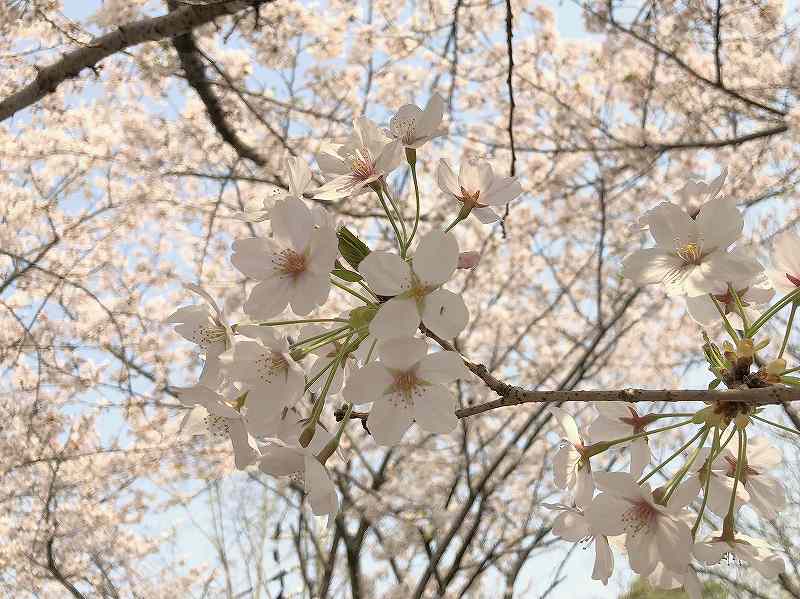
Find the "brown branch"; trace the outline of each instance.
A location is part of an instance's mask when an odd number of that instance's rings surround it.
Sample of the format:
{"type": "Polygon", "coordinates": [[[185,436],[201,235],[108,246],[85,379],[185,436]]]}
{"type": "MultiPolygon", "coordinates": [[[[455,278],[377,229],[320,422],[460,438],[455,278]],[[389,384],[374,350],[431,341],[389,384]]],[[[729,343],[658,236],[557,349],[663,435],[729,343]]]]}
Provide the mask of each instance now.
{"type": "MultiPolygon", "coordinates": [[[[196,44],[193,33],[190,31],[173,38],[172,42],[177,52],[187,82],[197,93],[204,105],[210,121],[222,139],[235,150],[240,157],[248,159],[260,166],[264,166],[268,162],[258,152],[243,141],[233,127],[229,124],[220,101],[206,77],[205,67],[201,59],[199,49],[196,44]]],[[[168,4],[170,11],[178,11],[181,4],[179,0],[169,0],[168,4]]]]}
{"type": "Polygon", "coordinates": [[[162,16],[144,19],[119,26],[115,31],[96,38],[84,46],[66,54],[58,61],[45,67],[37,67],[37,77],[29,84],[0,102],[0,122],[6,120],[22,109],[32,105],[46,96],[54,92],[61,83],[70,78],[77,78],[82,70],[87,68],[95,69],[100,61],[127,48],[149,41],[156,41],[181,35],[223,16],[237,13],[251,7],[256,7],[275,0],[220,0],[207,4],[187,4],[179,9],[162,16]]]}

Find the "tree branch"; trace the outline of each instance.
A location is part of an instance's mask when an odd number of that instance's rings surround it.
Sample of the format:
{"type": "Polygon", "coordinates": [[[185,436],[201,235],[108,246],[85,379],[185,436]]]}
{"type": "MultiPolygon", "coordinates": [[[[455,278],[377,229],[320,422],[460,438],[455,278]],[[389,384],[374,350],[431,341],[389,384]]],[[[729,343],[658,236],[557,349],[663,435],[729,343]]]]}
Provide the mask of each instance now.
{"type": "Polygon", "coordinates": [[[0,103],[0,123],[19,111],[35,103],[54,91],[65,80],[78,77],[83,68],[95,68],[98,62],[124,49],[146,42],[179,36],[195,28],[213,21],[218,17],[237,13],[249,7],[256,7],[275,0],[217,0],[209,4],[188,4],[164,16],[144,19],[120,26],[115,31],[96,38],[87,45],[66,54],[58,61],[46,67],[36,67],[38,72],[35,80],[0,103]]]}

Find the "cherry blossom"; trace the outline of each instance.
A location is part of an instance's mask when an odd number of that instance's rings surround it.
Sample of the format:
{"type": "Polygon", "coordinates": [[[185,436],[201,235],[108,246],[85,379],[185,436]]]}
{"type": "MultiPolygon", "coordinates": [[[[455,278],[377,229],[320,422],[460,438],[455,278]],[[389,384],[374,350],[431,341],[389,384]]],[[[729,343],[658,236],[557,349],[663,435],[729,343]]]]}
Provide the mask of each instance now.
{"type": "Polygon", "coordinates": [[[298,157],[290,156],[286,160],[285,174],[288,185],[288,190],[276,186],[272,187],[268,196],[263,201],[262,209],[243,212],[235,216],[241,220],[252,222],[262,222],[270,219],[271,212],[276,202],[290,198],[302,199],[307,191],[312,180],[312,173],[306,162],[298,157]]]}
{"type": "Polygon", "coordinates": [[[409,337],[386,340],[379,343],[377,347],[378,361],[369,363],[353,373],[347,382],[343,392],[345,399],[354,404],[365,404],[374,402],[369,414],[367,425],[373,437],[380,445],[396,445],[414,420],[425,430],[434,433],[450,433],[458,423],[455,414],[455,397],[444,385],[469,375],[457,352],[445,351],[428,354],[428,343],[422,339],[409,337]]]}
{"type": "Polygon", "coordinates": [[[245,275],[258,281],[244,306],[244,312],[256,318],[270,318],[282,312],[289,304],[296,314],[305,315],[326,301],[330,290],[329,274],[333,268],[338,253],[336,233],[332,227],[324,226],[328,218],[321,207],[315,207],[314,212],[302,201],[296,198],[289,198],[276,203],[271,214],[273,238],[255,238],[241,239],[234,242],[231,263],[245,275]]]}
{"type": "Polygon", "coordinates": [[[573,542],[594,543],[595,549],[595,561],[592,574],[592,579],[602,581],[605,586],[614,571],[614,559],[612,551],[606,536],[593,533],[582,509],[575,507],[571,507],[560,504],[542,504],[543,507],[561,512],[553,522],[551,532],[564,540],[573,542]]]}
{"type": "Polygon", "coordinates": [[[689,599],[703,599],[703,588],[695,571],[690,564],[683,573],[673,572],[666,568],[663,564],[659,564],[653,572],[649,575],[648,579],[653,588],[669,590],[683,588],[688,595],[689,599]]]}
{"type": "Polygon", "coordinates": [[[585,453],[586,443],[579,433],[577,424],[573,418],[561,408],[551,407],[549,411],[555,419],[562,433],[562,441],[553,459],[553,469],[556,486],[561,489],[569,490],[573,493],[575,503],[580,507],[584,507],[590,503],[594,494],[595,486],[589,458],[585,453]]]}
{"type": "Polygon", "coordinates": [[[264,473],[277,477],[287,477],[292,481],[303,485],[314,515],[334,517],[339,510],[339,501],[336,489],[326,468],[313,453],[318,446],[325,443],[324,432],[318,429],[315,438],[307,448],[302,447],[298,444],[284,444],[274,441],[263,447],[259,467],[264,473]]]}
{"type": "Polygon", "coordinates": [[[788,231],[779,235],[774,241],[772,259],[772,267],[768,272],[774,287],[784,293],[788,293],[800,288],[800,236],[793,232],[788,231]]]}
{"type": "Polygon", "coordinates": [[[204,298],[208,304],[196,305],[181,307],[170,315],[165,322],[172,324],[176,324],[175,331],[188,340],[198,345],[205,354],[205,360],[199,383],[215,387],[219,382],[220,370],[219,357],[230,345],[233,334],[225,316],[208,292],[195,284],[187,284],[187,288],[204,298]]]}
{"type": "MultiPolygon", "coordinates": [[[[626,402],[596,402],[594,406],[598,413],[598,417],[592,422],[589,428],[589,437],[595,442],[612,441],[642,433],[654,419],[639,414],[638,410],[634,404],[626,402]]],[[[630,474],[637,478],[641,476],[646,466],[650,465],[651,455],[647,437],[643,436],[618,446],[630,445],[630,474]]]]}
{"type": "MultiPolygon", "coordinates": [[[[318,379],[308,388],[312,392],[320,392],[325,382],[325,375],[331,370],[327,367],[335,361],[343,346],[345,340],[334,340],[311,349],[310,353],[314,356],[306,374],[309,380],[318,379]],[[326,373],[317,378],[322,372],[326,373]]],[[[332,332],[334,327],[312,324],[304,327],[298,340],[299,343],[332,332]]],[[[349,361],[345,361],[345,363],[335,371],[328,393],[332,395],[340,392],[344,382],[346,370],[349,370],[349,361]]],[[[365,339],[362,345],[369,347],[368,339],[365,339]]]]}
{"type": "Polygon", "coordinates": [[[732,565],[737,565],[741,562],[751,565],[763,576],[769,579],[774,578],[785,571],[785,565],[783,559],[777,555],[777,551],[761,539],[757,539],[737,533],[734,537],[727,539],[719,532],[706,541],[695,543],[693,549],[694,557],[710,565],[717,564],[724,561],[732,565]]]}
{"type": "Polygon", "coordinates": [[[390,120],[389,128],[386,132],[388,136],[401,142],[404,147],[418,149],[434,138],[442,135],[441,124],[444,108],[444,99],[438,94],[434,93],[431,97],[423,110],[413,104],[407,104],[400,107],[390,120]]]}
{"type": "Polygon", "coordinates": [[[709,294],[686,298],[687,309],[692,318],[699,324],[708,326],[720,321],[722,318],[720,308],[735,329],[743,330],[744,326],[735,297],[730,287],[734,288],[741,304],[748,322],[752,322],[757,319],[761,312],[760,308],[769,303],[776,292],[766,281],[756,280],[752,284],[742,287],[727,282],[728,288],[725,292],[713,294],[713,301],[709,294]],[[719,304],[719,309],[715,305],[714,300],[719,304]]]}
{"type": "Polygon", "coordinates": [[[268,327],[253,325],[242,325],[236,331],[249,339],[237,339],[232,349],[221,356],[225,375],[231,379],[242,383],[248,392],[246,403],[246,418],[249,430],[255,435],[267,435],[272,433],[276,420],[280,418],[284,408],[292,407],[298,400],[304,391],[305,377],[301,366],[297,364],[290,354],[288,340],[279,336],[268,327]]]}
{"type": "Polygon", "coordinates": [[[440,159],[436,172],[437,183],[442,192],[460,202],[465,215],[474,214],[484,225],[498,221],[501,217],[490,207],[506,205],[523,193],[521,185],[515,178],[498,176],[494,172],[490,163],[482,160],[474,160],[463,158],[457,178],[446,159],[440,159]]]}
{"type": "MultiPolygon", "coordinates": [[[[761,515],[768,520],[773,520],[778,517],[787,502],[783,483],[769,472],[782,465],[783,460],[780,450],[766,437],[757,437],[747,440],[747,458],[743,468],[739,487],[743,488],[746,501],[761,515]]],[[[723,516],[727,511],[731,490],[729,481],[734,480],[737,464],[737,456],[727,447],[711,464],[712,477],[710,485],[708,505],[713,512],[723,516]]],[[[705,458],[708,454],[704,452],[701,456],[705,458]]]]}
{"type": "Polygon", "coordinates": [[[344,144],[325,144],[316,156],[318,165],[328,180],[326,184],[315,192],[315,198],[332,200],[368,192],[370,185],[374,184],[397,168],[402,163],[402,146],[401,141],[388,139],[378,128],[376,124],[364,116],[354,120],[353,132],[344,144]]]}
{"type": "Polygon", "coordinates": [[[673,572],[683,572],[687,568],[691,547],[691,536],[689,528],[675,509],[658,504],[646,483],[640,486],[630,475],[623,473],[596,472],[594,476],[598,487],[601,491],[585,509],[586,518],[595,532],[609,536],[624,534],[631,568],[642,576],[646,576],[653,572],[659,562],[673,572]]]}
{"type": "Polygon", "coordinates": [[[669,295],[685,295],[689,297],[724,292],[726,282],[753,278],[763,270],[758,262],[744,253],[726,251],[742,235],[743,217],[733,204],[719,197],[704,205],[695,220],[673,203],[662,203],[650,212],[648,223],[650,232],[657,245],[652,248],[638,250],[623,259],[623,274],[639,285],[662,284],[669,295]]]}
{"type": "Polygon", "coordinates": [[[421,239],[410,265],[395,253],[380,251],[371,252],[359,265],[359,272],[376,294],[392,298],[382,304],[370,324],[369,331],[379,339],[414,335],[421,322],[432,331],[443,338],[450,339],[458,335],[466,326],[469,316],[465,303],[461,296],[440,287],[453,275],[458,263],[458,243],[452,234],[432,230],[421,239]]]}
{"type": "MultiPolygon", "coordinates": [[[[243,417],[222,395],[203,385],[198,385],[193,387],[176,389],[180,402],[185,406],[193,409],[185,415],[180,429],[191,435],[207,434],[214,441],[228,439],[232,445],[236,468],[241,470],[256,462],[260,455],[254,440],[249,434],[243,417]]],[[[233,394],[239,390],[232,389],[233,394]]]]}

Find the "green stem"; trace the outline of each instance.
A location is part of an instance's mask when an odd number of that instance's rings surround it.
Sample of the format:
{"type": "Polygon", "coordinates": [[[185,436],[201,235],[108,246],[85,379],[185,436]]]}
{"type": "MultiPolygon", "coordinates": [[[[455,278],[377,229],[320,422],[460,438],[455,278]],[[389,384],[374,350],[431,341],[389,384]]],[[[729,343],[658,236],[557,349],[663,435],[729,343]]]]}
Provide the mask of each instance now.
{"type": "Polygon", "coordinates": [[[644,431],[633,435],[608,442],[598,442],[586,447],[587,453],[587,457],[592,457],[601,453],[616,445],[617,445],[643,437],[662,432],[690,424],[692,423],[692,420],[682,422],[667,426],[648,431],[644,431]]]}
{"type": "Polygon", "coordinates": [[[251,324],[259,326],[278,326],[302,324],[313,323],[320,323],[339,322],[346,323],[350,321],[342,318],[313,318],[311,319],[302,319],[278,321],[271,321],[251,323],[238,323],[231,326],[234,330],[238,327],[251,324]]]}
{"type": "Polygon", "coordinates": [[[667,504],[669,500],[684,478],[694,463],[709,433],[708,426],[703,427],[703,433],[702,438],[699,444],[692,453],[690,457],[687,461],[676,474],[673,482],[669,483],[667,492],[664,496],[664,503],[667,504]]]}
{"type": "Polygon", "coordinates": [[[792,433],[800,435],[800,431],[791,428],[772,421],[755,415],[751,415],[751,418],[760,421],[764,423],[792,433]]]}
{"type": "Polygon", "coordinates": [[[332,285],[337,287],[359,299],[368,305],[374,305],[374,302],[370,300],[364,296],[350,288],[334,280],[331,280],[332,285]]]}
{"type": "Polygon", "coordinates": [[[703,427],[698,431],[696,435],[678,449],[665,460],[661,462],[661,463],[638,482],[639,485],[641,485],[661,470],[686,449],[692,445],[705,431],[707,435],[707,427],[703,427]]]}
{"type": "MultiPolygon", "coordinates": [[[[304,339],[292,344],[291,348],[294,349],[302,347],[304,345],[314,343],[321,340],[329,337],[333,337],[350,328],[349,326],[339,328],[330,331],[326,331],[320,334],[304,339]]],[[[314,347],[320,347],[319,345],[314,347]]]]}
{"type": "Polygon", "coordinates": [[[416,170],[416,166],[414,162],[409,162],[415,193],[415,214],[413,226],[410,234],[406,242],[404,252],[401,253],[404,258],[416,234],[420,218],[420,198],[419,189],[416,170]]]}
{"type": "Polygon", "coordinates": [[[764,314],[755,321],[747,332],[747,337],[753,337],[758,330],[778,312],[790,303],[796,300],[800,300],[800,288],[799,288],[790,292],[779,301],[768,309],[764,314]]]}
{"type": "Polygon", "coordinates": [[[444,231],[446,233],[448,232],[464,219],[460,212],[456,217],[448,226],[444,231]]]}
{"type": "Polygon", "coordinates": [[[800,371],[800,367],[794,367],[796,368],[789,369],[782,372],[781,375],[782,376],[796,372],[800,371]]]}
{"type": "Polygon", "coordinates": [[[381,182],[386,196],[400,224],[401,229],[403,234],[403,244],[401,244],[401,249],[405,244],[405,240],[407,237],[407,232],[404,220],[394,199],[389,189],[385,179],[382,179],[381,182]]]}
{"type": "Polygon", "coordinates": [[[738,336],[735,330],[730,323],[724,311],[721,307],[717,299],[713,294],[708,294],[712,301],[723,320],[724,325],[726,330],[731,337],[735,343],[739,340],[738,336]]]}
{"type": "Polygon", "coordinates": [[[372,187],[377,194],[382,207],[392,227],[397,241],[398,246],[402,251],[403,245],[403,238],[393,216],[386,203],[381,187],[378,185],[372,187]]]}
{"type": "Polygon", "coordinates": [[[747,336],[747,332],[749,325],[742,301],[736,290],[733,285],[729,285],[729,290],[733,297],[743,323],[745,336],[747,336]]]}
{"type": "Polygon", "coordinates": [[[712,461],[719,449],[720,431],[718,427],[714,427],[714,438],[712,444],[712,448],[707,463],[709,472],[707,472],[704,486],[703,497],[698,515],[692,528],[692,539],[694,540],[702,520],[703,515],[707,504],[711,476],[710,475],[710,465],[712,461]]]}
{"type": "Polygon", "coordinates": [[[737,429],[739,436],[739,445],[737,455],[737,461],[735,474],[728,511],[723,521],[723,537],[727,537],[734,534],[735,508],[737,487],[742,475],[746,458],[746,454],[747,436],[746,429],[737,429]]]}
{"type": "Polygon", "coordinates": [[[786,330],[780,350],[778,356],[779,359],[782,358],[788,343],[791,333],[792,326],[795,315],[798,308],[798,302],[793,302],[789,318],[786,326],[786,330]]]}

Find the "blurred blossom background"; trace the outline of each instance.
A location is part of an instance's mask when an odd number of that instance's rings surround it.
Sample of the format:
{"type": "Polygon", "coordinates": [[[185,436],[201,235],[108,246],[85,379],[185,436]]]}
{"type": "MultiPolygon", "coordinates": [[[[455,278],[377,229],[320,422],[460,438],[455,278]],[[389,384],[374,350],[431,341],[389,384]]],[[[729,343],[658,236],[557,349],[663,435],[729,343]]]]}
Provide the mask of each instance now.
{"type": "MultiPolygon", "coordinates": [[[[454,207],[437,187],[433,173],[440,157],[457,165],[462,155],[489,159],[498,173],[518,176],[525,192],[493,227],[469,220],[457,229],[461,250],[481,252],[479,265],[456,273],[449,287],[463,294],[472,320],[456,342],[459,350],[504,380],[533,389],[705,388],[709,382],[698,325],[660,288],[637,289],[619,276],[621,258],[649,241],[637,224],[640,215],[663,200],[691,208],[693,199],[681,192],[687,181],[711,180],[728,168],[722,194],[735,199],[745,218],[745,245],[766,264],[772,238],[800,220],[800,124],[797,4],[767,0],[604,2],[451,0],[276,2],[196,28],[191,34],[135,46],[102,61],[0,126],[0,531],[0,595],[11,597],[213,597],[399,599],[419,597],[528,599],[681,597],[651,593],[621,563],[607,586],[590,579],[594,553],[550,535],[553,513],[541,505],[559,501],[549,465],[560,438],[543,407],[528,404],[463,419],[451,435],[430,435],[415,427],[396,448],[379,448],[355,422],[342,440],[345,457],[331,470],[343,509],[327,529],[306,510],[297,486],[253,470],[235,472],[229,447],[176,434],[182,413],[172,387],[193,384],[202,365],[194,348],[163,322],[177,307],[197,301],[182,283],[201,283],[238,321],[251,284],[230,263],[230,243],[267,229],[235,218],[240,211],[257,210],[283,180],[286,156],[312,160],[323,139],[342,138],[361,114],[384,126],[399,106],[443,96],[448,133],[418,151],[424,232],[452,221],[454,207]]],[[[14,0],[0,4],[0,99],[36,77],[36,68],[123,24],[172,10],[180,4],[158,0],[14,0]]],[[[800,598],[798,437],[768,432],[782,452],[790,505],[780,519],[767,523],[745,517],[745,524],[785,551],[786,574],[771,582],[724,564],[701,572],[709,597],[800,598]]],[[[392,231],[373,199],[361,195],[328,204],[336,218],[376,248],[389,248],[392,231]]],[[[494,398],[476,377],[455,384],[461,407],[494,398]]],[[[414,193],[406,168],[397,170],[388,181],[407,211],[414,193]]],[[[650,442],[657,459],[685,443],[679,428],[650,442]]],[[[568,406],[582,426],[593,416],[589,405],[568,406]]],[[[772,419],[798,424],[793,408],[775,408],[772,419]]],[[[348,298],[333,295],[326,312],[344,312],[348,298]]],[[[791,365],[800,360],[796,337],[785,354],[791,365]]],[[[781,342],[780,318],[770,334],[773,345],[781,342]]],[[[331,412],[322,421],[335,429],[331,412]]]]}

